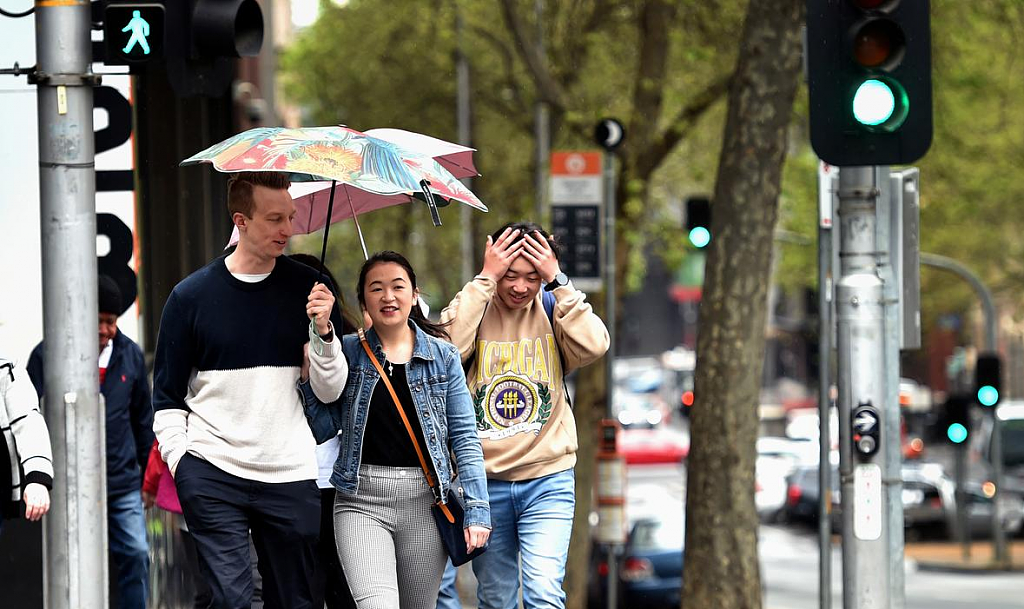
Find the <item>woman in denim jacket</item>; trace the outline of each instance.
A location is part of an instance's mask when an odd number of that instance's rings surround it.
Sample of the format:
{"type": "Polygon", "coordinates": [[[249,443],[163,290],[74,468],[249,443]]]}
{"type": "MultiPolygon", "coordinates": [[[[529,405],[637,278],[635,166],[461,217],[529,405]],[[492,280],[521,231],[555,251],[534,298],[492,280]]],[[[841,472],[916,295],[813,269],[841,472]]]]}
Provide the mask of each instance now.
{"type": "MultiPolygon", "coordinates": [[[[334,511],[336,544],[349,585],[358,607],[434,608],[447,557],[430,510],[436,498],[427,484],[415,450],[391,396],[356,334],[343,337],[342,347],[350,369],[342,399],[332,404],[319,403],[306,383],[301,385],[307,419],[318,443],[339,435],[342,446],[330,481],[338,491],[334,511]]],[[[485,544],[490,532],[490,515],[482,453],[473,406],[458,351],[446,339],[445,328],[426,319],[417,305],[416,275],[408,261],[396,252],[385,251],[373,255],[362,265],[357,291],[359,302],[373,324],[364,336],[390,380],[436,479],[438,496],[445,497],[453,479],[453,452],[465,503],[465,540],[470,551],[485,544]]]]}

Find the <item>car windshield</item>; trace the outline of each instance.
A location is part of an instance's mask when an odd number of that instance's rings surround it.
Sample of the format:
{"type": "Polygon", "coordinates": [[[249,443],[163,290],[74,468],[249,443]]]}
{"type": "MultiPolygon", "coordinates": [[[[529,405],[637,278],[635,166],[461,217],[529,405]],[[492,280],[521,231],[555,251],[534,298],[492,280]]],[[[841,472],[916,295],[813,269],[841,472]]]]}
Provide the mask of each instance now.
{"type": "Polygon", "coordinates": [[[677,549],[681,551],[683,547],[684,529],[682,517],[670,520],[654,520],[638,522],[634,528],[630,541],[633,551],[660,551],[677,549]]]}
{"type": "Polygon", "coordinates": [[[1002,422],[1002,440],[1003,460],[1006,465],[1010,467],[1024,465],[1024,419],[1011,419],[1002,422]]]}

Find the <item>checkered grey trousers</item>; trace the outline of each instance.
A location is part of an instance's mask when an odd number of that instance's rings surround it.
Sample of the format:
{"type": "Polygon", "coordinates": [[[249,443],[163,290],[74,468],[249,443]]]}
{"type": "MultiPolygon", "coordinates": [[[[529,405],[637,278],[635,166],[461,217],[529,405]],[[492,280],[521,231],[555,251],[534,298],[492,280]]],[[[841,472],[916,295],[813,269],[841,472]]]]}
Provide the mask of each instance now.
{"type": "Polygon", "coordinates": [[[361,465],[359,472],[359,484],[356,496],[337,493],[334,507],[335,539],[339,555],[350,589],[359,609],[434,609],[447,556],[431,513],[433,497],[420,468],[361,465]]]}

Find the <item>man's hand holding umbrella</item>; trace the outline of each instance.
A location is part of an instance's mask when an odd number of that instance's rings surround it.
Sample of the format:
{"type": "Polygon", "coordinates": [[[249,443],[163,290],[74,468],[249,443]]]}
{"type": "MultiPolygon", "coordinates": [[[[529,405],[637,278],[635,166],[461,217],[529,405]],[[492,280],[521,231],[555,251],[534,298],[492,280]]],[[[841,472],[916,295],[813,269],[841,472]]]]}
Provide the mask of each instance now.
{"type": "Polygon", "coordinates": [[[314,322],[317,331],[321,338],[326,342],[330,342],[333,337],[330,325],[330,316],[334,306],[335,298],[332,292],[323,284],[318,282],[314,285],[309,294],[307,300],[307,316],[314,322]]]}

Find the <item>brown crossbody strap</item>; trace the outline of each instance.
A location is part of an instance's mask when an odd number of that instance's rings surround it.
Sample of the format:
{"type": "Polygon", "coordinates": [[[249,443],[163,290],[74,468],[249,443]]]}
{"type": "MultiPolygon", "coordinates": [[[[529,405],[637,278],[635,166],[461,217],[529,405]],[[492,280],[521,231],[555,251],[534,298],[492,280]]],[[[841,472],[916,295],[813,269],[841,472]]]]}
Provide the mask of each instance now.
{"type": "MultiPolygon", "coordinates": [[[[429,487],[434,490],[437,486],[426,462],[418,440],[413,431],[410,423],[395,391],[380,363],[375,356],[367,341],[363,330],[359,329],[358,334],[363,347],[379,374],[390,394],[400,417],[409,435],[429,487]]],[[[449,522],[454,523],[455,519],[445,504],[438,500],[437,505],[445,515],[449,522]]]]}

